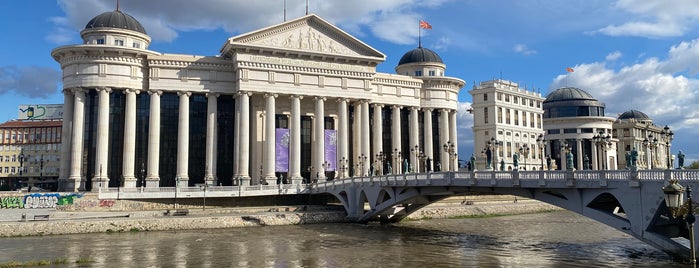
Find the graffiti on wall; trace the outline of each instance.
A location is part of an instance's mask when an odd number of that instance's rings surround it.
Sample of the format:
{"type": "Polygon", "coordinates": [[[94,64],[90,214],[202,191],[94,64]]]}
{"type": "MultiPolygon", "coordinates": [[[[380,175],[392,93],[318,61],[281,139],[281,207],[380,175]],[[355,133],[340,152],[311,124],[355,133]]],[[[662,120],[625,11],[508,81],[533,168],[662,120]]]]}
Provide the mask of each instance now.
{"type": "Polygon", "coordinates": [[[55,193],[36,193],[32,194],[28,194],[23,196],[10,196],[0,197],[0,208],[24,208],[28,209],[45,208],[56,208],[57,206],[72,205],[76,199],[81,198],[83,194],[72,194],[62,195],[55,193]]]}

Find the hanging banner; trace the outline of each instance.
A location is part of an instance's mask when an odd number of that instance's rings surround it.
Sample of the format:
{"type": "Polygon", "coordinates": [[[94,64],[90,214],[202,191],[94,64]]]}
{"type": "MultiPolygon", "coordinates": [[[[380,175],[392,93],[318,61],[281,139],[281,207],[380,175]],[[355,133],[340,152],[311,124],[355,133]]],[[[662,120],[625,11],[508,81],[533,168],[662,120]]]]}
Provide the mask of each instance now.
{"type": "Polygon", "coordinates": [[[276,142],[275,149],[276,156],[275,157],[275,172],[288,172],[289,163],[288,158],[289,160],[289,144],[290,142],[289,129],[277,128],[275,133],[276,137],[275,138],[276,142]]]}
{"type": "Polygon", "coordinates": [[[326,171],[336,171],[337,156],[336,158],[337,144],[337,130],[325,130],[325,138],[324,142],[325,146],[324,155],[325,161],[330,165],[326,169],[326,171]]]}

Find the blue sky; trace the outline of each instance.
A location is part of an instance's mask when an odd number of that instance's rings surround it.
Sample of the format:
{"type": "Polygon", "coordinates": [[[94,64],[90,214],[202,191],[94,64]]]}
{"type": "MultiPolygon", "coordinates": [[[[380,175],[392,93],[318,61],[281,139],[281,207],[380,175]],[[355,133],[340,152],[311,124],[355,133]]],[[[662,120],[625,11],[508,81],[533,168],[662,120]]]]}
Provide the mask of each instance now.
{"type": "MultiPolygon", "coordinates": [[[[331,0],[317,1],[309,0],[309,10],[331,22],[387,55],[387,60],[378,67],[378,71],[391,73],[402,55],[417,46],[417,21],[423,18],[433,26],[432,30],[422,32],[422,45],[438,53],[447,65],[447,75],[460,78],[468,82],[459,96],[460,155],[469,155],[473,150],[471,126],[473,118],[465,111],[472,101],[468,92],[474,83],[501,77],[545,94],[565,85],[581,88],[606,104],[606,114],[611,117],[631,109],[639,110],[649,115],[657,125],[669,125],[674,132],[673,154],[682,149],[690,162],[699,159],[698,141],[695,137],[699,134],[699,47],[699,0],[566,0],[495,0],[491,1],[463,0],[331,0]],[[566,73],[566,67],[573,67],[576,72],[566,73]]],[[[1,1],[0,6],[4,13],[0,20],[0,30],[5,38],[0,54],[0,122],[16,118],[19,104],[50,104],[63,102],[60,67],[50,56],[51,50],[59,46],[81,43],[79,33],[90,19],[99,14],[115,9],[116,0],[76,0],[28,1],[1,1]]],[[[214,56],[228,37],[282,22],[284,0],[263,0],[259,1],[225,0],[192,1],[188,0],[121,0],[120,9],[140,20],[153,40],[149,49],[159,52],[214,56]]],[[[305,0],[286,0],[288,20],[305,14],[305,0]]]]}

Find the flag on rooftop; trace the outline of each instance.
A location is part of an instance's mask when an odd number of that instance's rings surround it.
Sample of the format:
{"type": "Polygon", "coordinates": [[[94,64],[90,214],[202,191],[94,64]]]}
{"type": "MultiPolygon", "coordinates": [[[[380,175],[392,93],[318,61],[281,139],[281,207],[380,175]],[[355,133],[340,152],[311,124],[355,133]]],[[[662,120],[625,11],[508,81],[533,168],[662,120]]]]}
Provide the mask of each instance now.
{"type": "Polygon", "coordinates": [[[566,70],[568,72],[574,72],[574,69],[570,67],[567,67],[566,70]]]}
{"type": "Polygon", "coordinates": [[[432,27],[427,21],[421,20],[420,19],[419,24],[420,28],[427,29],[432,29],[432,27]]]}

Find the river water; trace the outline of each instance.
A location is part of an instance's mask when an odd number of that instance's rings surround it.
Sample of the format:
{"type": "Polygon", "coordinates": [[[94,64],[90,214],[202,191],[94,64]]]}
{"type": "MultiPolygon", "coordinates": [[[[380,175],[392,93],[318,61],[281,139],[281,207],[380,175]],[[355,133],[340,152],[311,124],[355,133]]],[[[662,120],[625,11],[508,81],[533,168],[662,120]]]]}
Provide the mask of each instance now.
{"type": "MultiPolygon", "coordinates": [[[[554,212],[499,217],[458,219],[437,219],[422,221],[411,221],[390,225],[368,224],[323,224],[292,226],[277,226],[179,231],[72,235],[10,238],[0,238],[0,262],[66,258],[72,262],[81,257],[92,261],[83,267],[684,267],[672,261],[669,256],[621,232],[570,212],[554,212]]],[[[78,267],[76,263],[56,265],[56,267],[78,267]]]]}

